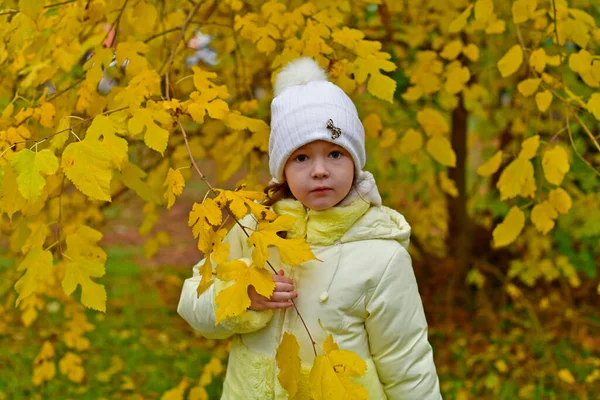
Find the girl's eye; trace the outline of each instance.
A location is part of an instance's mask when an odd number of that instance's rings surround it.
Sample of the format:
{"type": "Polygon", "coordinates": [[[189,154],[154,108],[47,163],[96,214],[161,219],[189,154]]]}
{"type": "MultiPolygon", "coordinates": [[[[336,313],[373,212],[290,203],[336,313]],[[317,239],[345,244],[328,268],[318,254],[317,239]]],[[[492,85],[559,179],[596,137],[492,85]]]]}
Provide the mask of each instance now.
{"type": "Polygon", "coordinates": [[[339,151],[334,151],[330,153],[330,157],[334,159],[338,159],[342,157],[343,154],[339,151]]]}
{"type": "Polygon", "coordinates": [[[307,157],[306,155],[302,154],[295,156],[295,160],[299,162],[303,162],[306,161],[307,157]]]}

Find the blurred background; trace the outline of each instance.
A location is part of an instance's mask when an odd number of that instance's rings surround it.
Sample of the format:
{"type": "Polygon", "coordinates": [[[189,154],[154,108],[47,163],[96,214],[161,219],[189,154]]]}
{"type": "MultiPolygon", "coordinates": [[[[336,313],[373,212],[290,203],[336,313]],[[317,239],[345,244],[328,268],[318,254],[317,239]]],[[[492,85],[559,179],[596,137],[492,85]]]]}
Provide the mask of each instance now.
{"type": "Polygon", "coordinates": [[[600,390],[600,241],[600,115],[599,4],[591,0],[451,0],[222,1],[76,0],[63,2],[0,0],[0,235],[0,399],[147,399],[219,399],[230,343],[200,338],[176,312],[181,286],[204,254],[187,221],[193,205],[211,195],[198,170],[217,188],[233,189],[242,184],[259,191],[269,180],[267,158],[272,73],[301,55],[314,57],[355,101],[366,131],[368,161],[386,205],[400,211],[412,226],[410,251],[429,325],[429,332],[444,399],[596,399],[600,390]]]}

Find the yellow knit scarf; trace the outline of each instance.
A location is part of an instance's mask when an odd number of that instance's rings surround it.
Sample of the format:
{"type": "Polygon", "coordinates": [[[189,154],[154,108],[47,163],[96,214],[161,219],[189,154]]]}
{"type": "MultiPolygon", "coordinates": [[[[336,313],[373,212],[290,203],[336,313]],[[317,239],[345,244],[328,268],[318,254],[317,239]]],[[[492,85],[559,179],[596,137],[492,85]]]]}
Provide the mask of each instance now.
{"type": "Polygon", "coordinates": [[[273,205],[273,211],[279,215],[289,215],[295,218],[295,224],[288,232],[288,237],[304,237],[310,245],[319,245],[326,246],[331,245],[338,241],[351,226],[361,217],[365,214],[370,207],[370,203],[366,202],[359,198],[347,206],[339,207],[332,207],[325,210],[316,210],[308,209],[299,201],[292,199],[284,199],[277,202],[273,205]]]}

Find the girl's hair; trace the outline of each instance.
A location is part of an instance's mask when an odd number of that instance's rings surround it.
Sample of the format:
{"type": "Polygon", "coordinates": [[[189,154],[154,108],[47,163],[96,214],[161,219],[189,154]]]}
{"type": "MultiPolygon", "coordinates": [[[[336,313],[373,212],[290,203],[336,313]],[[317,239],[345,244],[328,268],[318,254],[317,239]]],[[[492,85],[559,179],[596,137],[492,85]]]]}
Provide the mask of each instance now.
{"type": "Polygon", "coordinates": [[[267,196],[266,200],[265,200],[262,205],[271,206],[278,201],[287,198],[295,199],[288,185],[287,181],[281,183],[273,183],[267,186],[264,191],[267,196]]]}

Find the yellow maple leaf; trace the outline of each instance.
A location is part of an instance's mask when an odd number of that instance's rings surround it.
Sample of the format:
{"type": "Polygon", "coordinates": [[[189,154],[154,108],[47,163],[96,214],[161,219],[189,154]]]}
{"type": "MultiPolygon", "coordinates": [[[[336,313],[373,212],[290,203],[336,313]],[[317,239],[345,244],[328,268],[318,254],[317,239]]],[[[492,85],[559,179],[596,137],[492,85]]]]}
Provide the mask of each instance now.
{"type": "Polygon", "coordinates": [[[487,177],[495,173],[499,168],[502,162],[503,151],[499,151],[494,154],[495,155],[483,164],[477,169],[477,174],[484,177],[487,177]]]}
{"type": "Polygon", "coordinates": [[[572,206],[572,200],[570,196],[563,188],[557,188],[552,190],[549,194],[549,201],[552,205],[559,213],[564,214],[568,213],[568,212],[572,206]]]}
{"type": "Polygon", "coordinates": [[[233,260],[230,262],[222,263],[217,266],[217,277],[224,281],[235,281],[232,285],[219,292],[215,299],[216,309],[216,319],[215,326],[228,317],[240,315],[247,310],[251,303],[248,293],[248,288],[251,284],[258,294],[268,298],[272,295],[275,288],[275,283],[268,271],[261,267],[255,265],[249,266],[242,260],[233,260]]]}
{"type": "Polygon", "coordinates": [[[475,17],[476,21],[484,24],[489,21],[493,14],[494,8],[493,0],[477,0],[475,4],[475,17]]]}
{"type": "Polygon", "coordinates": [[[107,201],[111,201],[110,188],[110,182],[112,178],[111,162],[112,160],[111,155],[107,147],[101,142],[97,140],[87,138],[79,142],[69,144],[64,150],[61,162],[61,166],[67,178],[84,194],[93,199],[107,201]]]}
{"type": "Polygon", "coordinates": [[[526,21],[531,18],[532,18],[534,13],[537,6],[537,0],[516,0],[512,5],[512,10],[513,20],[515,24],[519,24],[526,21]]]}
{"type": "Polygon", "coordinates": [[[546,51],[542,48],[538,48],[531,53],[529,60],[530,65],[539,73],[541,73],[544,71],[547,61],[546,51]]]}
{"type": "Polygon", "coordinates": [[[160,196],[154,188],[145,179],[148,175],[142,168],[124,159],[120,174],[115,175],[128,187],[133,190],[146,202],[159,205],[161,201],[160,196]]]}
{"type": "Polygon", "coordinates": [[[365,132],[368,137],[377,138],[379,137],[379,133],[383,130],[383,127],[380,116],[378,114],[372,113],[365,118],[362,122],[365,129],[365,132]]]}
{"type": "Polygon", "coordinates": [[[13,216],[17,211],[21,211],[26,206],[27,202],[23,197],[18,189],[17,178],[9,163],[8,163],[3,166],[0,166],[3,172],[0,184],[0,215],[5,212],[11,220],[13,216]]]}
{"type": "Polygon", "coordinates": [[[562,381],[569,384],[573,384],[576,382],[575,379],[572,374],[568,369],[562,368],[564,369],[559,370],[558,375],[561,381],[562,381]]]}
{"type": "Polygon", "coordinates": [[[56,109],[52,103],[44,103],[34,112],[39,116],[41,125],[47,128],[52,128],[54,125],[54,117],[56,113],[56,109]]]}
{"type": "Polygon", "coordinates": [[[584,74],[590,71],[592,67],[593,58],[591,54],[586,49],[581,49],[578,53],[574,53],[570,55],[569,60],[569,66],[571,70],[575,72],[580,74],[584,74]]]}
{"type": "Polygon", "coordinates": [[[558,216],[558,214],[551,204],[547,201],[544,201],[543,203],[535,205],[532,211],[531,215],[531,219],[535,226],[537,230],[545,235],[553,228],[555,224],[555,220],[558,216]]]}
{"type": "Polygon", "coordinates": [[[597,120],[600,120],[600,93],[593,93],[588,100],[586,107],[594,116],[597,120]]]}
{"type": "Polygon", "coordinates": [[[353,62],[356,66],[355,79],[360,85],[365,82],[368,76],[370,76],[367,86],[367,91],[377,97],[387,101],[393,104],[393,97],[396,86],[396,81],[389,77],[381,74],[380,70],[388,72],[395,71],[397,67],[392,61],[389,61],[390,55],[386,53],[377,52],[366,57],[359,57],[353,62]]]}
{"type": "Polygon", "coordinates": [[[432,108],[427,107],[417,112],[417,119],[419,123],[422,127],[426,134],[433,137],[434,136],[447,134],[449,131],[449,126],[446,120],[439,111],[432,108]]]}
{"type": "Polygon", "coordinates": [[[218,226],[222,224],[222,214],[221,209],[215,200],[207,197],[202,203],[194,203],[188,219],[188,226],[193,227],[194,237],[197,237],[203,230],[200,225],[204,224],[207,222],[213,226],[218,226]]]}
{"type": "Polygon", "coordinates": [[[535,97],[536,103],[540,112],[545,112],[549,107],[552,101],[553,97],[552,93],[548,90],[546,90],[542,92],[538,92],[535,97]]]}
{"type": "Polygon", "coordinates": [[[65,356],[59,361],[59,369],[62,374],[67,376],[68,379],[76,383],[81,383],[85,375],[85,371],[82,365],[82,361],[81,357],[76,354],[71,352],[67,352],[65,356]]]}
{"type": "Polygon", "coordinates": [[[145,132],[144,137],[144,141],[148,147],[159,152],[162,156],[163,155],[168,143],[169,131],[156,124],[155,120],[159,120],[155,116],[153,111],[148,109],[138,109],[128,121],[128,129],[132,135],[137,135],[145,132]]]}
{"type": "Polygon", "coordinates": [[[219,92],[215,89],[205,89],[201,92],[193,92],[190,96],[190,101],[187,106],[187,111],[197,123],[203,124],[206,113],[213,119],[223,119],[227,114],[229,110],[228,104],[224,101],[218,98],[219,92]]]}
{"type": "Polygon", "coordinates": [[[569,171],[570,167],[568,156],[567,152],[562,147],[557,145],[552,149],[545,152],[542,161],[543,170],[547,181],[557,186],[561,184],[564,178],[565,174],[569,171]]]}
{"type": "Polygon", "coordinates": [[[452,68],[448,67],[447,74],[447,79],[445,84],[445,88],[448,93],[452,95],[458,94],[460,92],[465,88],[465,84],[470,80],[471,76],[469,68],[465,66],[461,66],[458,64],[452,68]]]}
{"type": "Polygon", "coordinates": [[[266,196],[264,193],[255,191],[249,191],[238,188],[234,191],[230,191],[217,189],[219,193],[215,200],[219,207],[228,207],[229,209],[237,219],[243,218],[247,214],[249,209],[254,216],[260,220],[265,220],[272,221],[278,216],[267,207],[254,201],[263,201],[266,196]]]}
{"type": "Polygon", "coordinates": [[[333,340],[332,335],[328,335],[323,346],[326,355],[317,356],[314,361],[309,377],[311,385],[311,391],[315,400],[346,399],[350,398],[360,400],[368,398],[368,393],[365,388],[351,381],[350,378],[356,378],[365,374],[367,367],[366,362],[360,358],[357,354],[347,350],[340,350],[333,340]]]}
{"type": "Polygon", "coordinates": [[[535,156],[539,147],[540,141],[540,135],[535,135],[527,139],[522,142],[521,147],[522,147],[518,157],[525,158],[523,159],[529,160],[535,156]]]}
{"type": "Polygon", "coordinates": [[[558,214],[552,205],[546,200],[542,203],[536,204],[531,212],[531,221],[535,225],[536,229],[545,235],[549,232],[554,228],[554,220],[558,218],[558,214]]]}
{"type": "Polygon", "coordinates": [[[79,226],[74,233],[67,235],[66,239],[67,249],[64,254],[67,260],[65,264],[65,273],[62,283],[63,291],[70,296],[79,284],[82,288],[81,295],[81,301],[84,306],[100,311],[105,312],[106,308],[106,301],[107,297],[105,287],[92,281],[91,277],[102,277],[105,273],[106,253],[96,244],[102,237],[101,233],[93,229],[86,226],[79,226]]]}
{"type": "Polygon", "coordinates": [[[480,54],[479,48],[474,44],[472,43],[464,47],[463,52],[463,53],[470,61],[475,62],[479,60],[480,54]]]}
{"type": "Polygon", "coordinates": [[[509,211],[503,222],[496,226],[493,232],[493,246],[496,248],[505,246],[513,242],[519,235],[524,227],[525,217],[524,213],[516,206],[513,206],[509,211]]]}
{"type": "Polygon", "coordinates": [[[397,133],[394,129],[390,128],[385,128],[387,129],[384,129],[378,142],[379,147],[382,148],[388,148],[392,146],[393,146],[396,141],[397,137],[397,133]]]}
{"type": "Polygon", "coordinates": [[[168,172],[167,177],[163,186],[167,187],[164,197],[167,201],[167,209],[169,209],[174,205],[175,199],[181,195],[185,186],[185,181],[182,174],[180,170],[175,170],[170,167],[168,172]]]}
{"type": "MultiPolygon", "coordinates": [[[[118,128],[112,119],[104,115],[98,115],[93,119],[92,123],[86,132],[86,138],[97,140],[103,137],[102,143],[106,146],[110,153],[115,166],[120,169],[127,158],[128,146],[127,140],[116,135],[118,128]]],[[[69,132],[65,132],[68,138],[69,132]]]]}
{"type": "Polygon", "coordinates": [[[51,252],[43,249],[41,245],[31,249],[27,254],[24,260],[18,266],[17,271],[25,271],[22,277],[16,282],[14,286],[19,295],[16,301],[17,307],[22,300],[39,291],[47,283],[52,267],[52,261],[53,257],[51,252]]]}
{"type": "Polygon", "coordinates": [[[441,57],[446,59],[449,60],[454,60],[460,54],[463,49],[463,45],[462,41],[458,40],[455,40],[445,45],[441,53],[440,54],[441,57]]]}
{"type": "Polygon", "coordinates": [[[406,131],[401,139],[398,147],[403,154],[409,154],[421,149],[423,144],[423,135],[417,130],[411,128],[406,131]]]}
{"type": "Polygon", "coordinates": [[[518,44],[511,47],[505,55],[498,61],[497,65],[502,77],[506,78],[516,72],[519,68],[523,61],[523,52],[520,46],[518,44]]]}
{"type": "Polygon", "coordinates": [[[310,260],[315,260],[316,258],[307,242],[302,238],[298,238],[284,239],[278,236],[276,232],[287,231],[293,227],[295,222],[293,217],[287,215],[283,215],[272,221],[261,221],[258,225],[258,230],[254,231],[248,239],[248,244],[254,247],[252,254],[254,264],[260,267],[264,266],[268,258],[268,246],[276,246],[279,250],[282,261],[286,264],[291,265],[298,265],[310,260]]]}
{"type": "Polygon", "coordinates": [[[299,357],[299,352],[300,348],[295,335],[284,332],[282,340],[278,347],[276,356],[277,364],[279,370],[278,377],[279,381],[288,393],[289,398],[293,399],[298,390],[301,373],[301,361],[299,357]]]}
{"type": "Polygon", "coordinates": [[[446,166],[455,167],[456,165],[456,154],[452,148],[450,143],[448,139],[442,136],[433,136],[427,143],[426,149],[433,158],[441,164],[446,166]]]}
{"type": "Polygon", "coordinates": [[[47,175],[55,174],[58,168],[58,159],[51,151],[47,149],[37,152],[32,151],[28,149],[22,149],[12,157],[11,164],[17,175],[17,181],[19,190],[24,198],[31,201],[37,200],[41,194],[46,182],[42,174],[47,175]]]}
{"type": "Polygon", "coordinates": [[[533,165],[530,161],[523,157],[517,157],[503,170],[497,183],[497,187],[500,191],[501,197],[500,195],[501,200],[510,199],[522,193],[525,186],[532,183],[535,190],[534,172],[533,165]]]}
{"type": "Polygon", "coordinates": [[[518,84],[517,88],[520,93],[527,97],[531,95],[536,92],[541,82],[541,78],[531,78],[522,81],[518,84]]]}
{"type": "Polygon", "coordinates": [[[463,30],[467,23],[468,18],[470,17],[473,6],[471,3],[467,8],[452,21],[449,27],[449,33],[455,33],[459,32],[463,30]]]}

